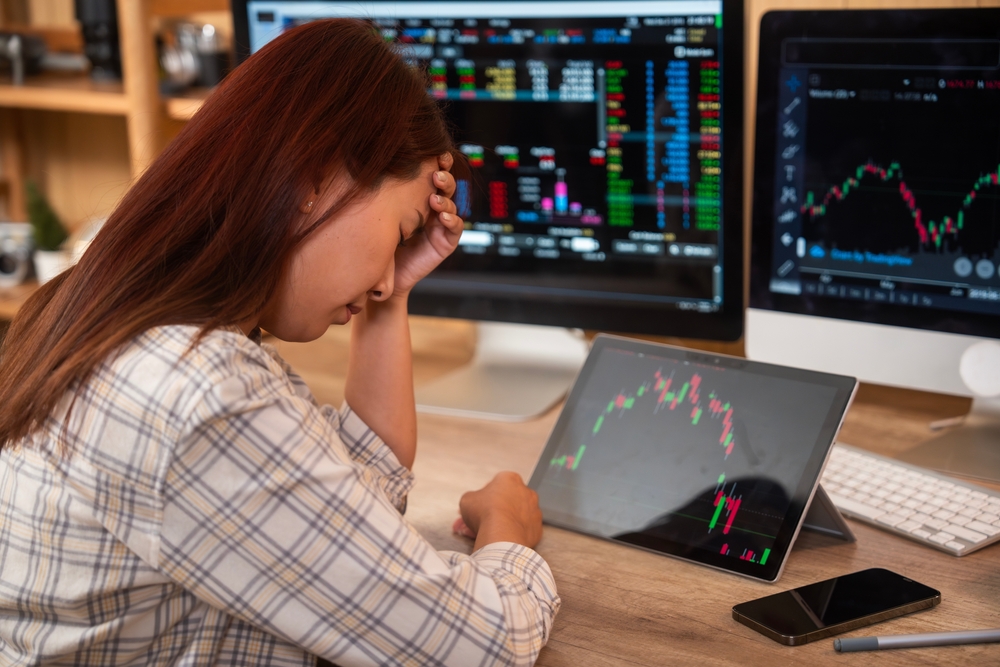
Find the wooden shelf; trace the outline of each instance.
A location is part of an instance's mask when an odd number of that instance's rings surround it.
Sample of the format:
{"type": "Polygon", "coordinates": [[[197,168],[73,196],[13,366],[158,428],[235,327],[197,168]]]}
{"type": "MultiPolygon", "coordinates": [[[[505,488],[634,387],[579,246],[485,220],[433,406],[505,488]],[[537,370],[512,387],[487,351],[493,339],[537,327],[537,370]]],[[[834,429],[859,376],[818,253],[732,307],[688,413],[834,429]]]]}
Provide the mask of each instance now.
{"type": "Polygon", "coordinates": [[[23,86],[13,86],[10,77],[0,77],[0,107],[51,110],[113,115],[126,115],[130,108],[121,82],[95,82],[85,75],[67,76],[42,75],[27,78],[23,86]]]}
{"type": "Polygon", "coordinates": [[[6,288],[0,288],[0,319],[5,320],[11,320],[23,304],[38,287],[37,282],[33,280],[17,286],[6,288]]]}
{"type": "Polygon", "coordinates": [[[156,16],[182,16],[199,12],[214,11],[230,11],[230,0],[150,0],[150,13],[156,16]]]}
{"type": "Polygon", "coordinates": [[[169,118],[176,120],[185,121],[190,119],[200,108],[204,101],[210,93],[212,89],[204,88],[197,88],[188,91],[180,95],[170,97],[166,99],[166,111],[169,118]]]}

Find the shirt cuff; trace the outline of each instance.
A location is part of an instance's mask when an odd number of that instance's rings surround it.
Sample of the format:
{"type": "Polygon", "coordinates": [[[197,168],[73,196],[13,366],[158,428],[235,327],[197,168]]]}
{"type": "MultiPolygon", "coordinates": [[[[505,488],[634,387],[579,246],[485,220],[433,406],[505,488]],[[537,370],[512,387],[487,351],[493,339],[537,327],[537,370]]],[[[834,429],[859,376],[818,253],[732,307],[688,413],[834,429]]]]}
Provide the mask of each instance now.
{"type": "Polygon", "coordinates": [[[379,477],[380,485],[390,501],[401,513],[405,511],[407,496],[414,484],[414,475],[410,470],[400,464],[395,454],[384,442],[350,407],[345,400],[339,413],[339,434],[352,460],[372,470],[379,477]]]}
{"type": "Polygon", "coordinates": [[[495,542],[483,547],[471,554],[471,558],[488,570],[503,570],[523,581],[528,589],[542,602],[548,602],[558,607],[559,603],[554,577],[546,561],[534,550],[522,545],[511,542],[495,542]]]}

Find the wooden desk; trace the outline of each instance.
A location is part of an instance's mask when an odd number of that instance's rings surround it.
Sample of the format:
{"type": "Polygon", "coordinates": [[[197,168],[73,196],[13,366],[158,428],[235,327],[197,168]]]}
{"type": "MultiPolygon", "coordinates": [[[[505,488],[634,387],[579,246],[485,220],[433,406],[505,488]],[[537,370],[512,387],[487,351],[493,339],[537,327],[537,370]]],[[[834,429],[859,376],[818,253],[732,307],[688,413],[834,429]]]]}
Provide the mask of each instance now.
{"type": "MultiPolygon", "coordinates": [[[[1000,547],[995,545],[960,559],[853,521],[858,542],[850,544],[809,532],[800,535],[779,584],[770,585],[547,526],[538,551],[551,564],[563,601],[550,641],[539,658],[538,665],[585,667],[591,665],[762,665],[823,664],[1000,665],[1000,644],[928,648],[840,655],[835,652],[829,639],[798,647],[783,647],[731,619],[732,604],[875,565],[889,568],[941,590],[943,602],[937,608],[854,632],[852,636],[925,632],[1000,627],[1000,547]]],[[[498,470],[511,469],[528,478],[558,415],[556,410],[537,421],[515,425],[421,415],[416,487],[410,498],[407,517],[436,548],[470,552],[471,543],[450,533],[461,492],[485,484],[498,470]]],[[[928,437],[927,421],[967,411],[969,401],[923,393],[864,387],[848,416],[841,438],[846,442],[892,456],[928,437]]],[[[412,318],[417,384],[463,363],[472,354],[473,334],[468,323],[412,318]]],[[[321,400],[338,404],[342,400],[348,330],[334,327],[323,339],[306,345],[279,344],[283,354],[303,374],[321,400]]]]}

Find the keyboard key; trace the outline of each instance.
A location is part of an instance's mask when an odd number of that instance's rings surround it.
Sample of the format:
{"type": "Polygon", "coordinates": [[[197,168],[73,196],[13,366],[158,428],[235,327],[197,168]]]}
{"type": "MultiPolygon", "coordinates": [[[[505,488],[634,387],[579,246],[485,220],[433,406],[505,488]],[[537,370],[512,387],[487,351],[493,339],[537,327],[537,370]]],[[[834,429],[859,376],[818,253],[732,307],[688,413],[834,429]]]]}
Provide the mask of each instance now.
{"type": "Polygon", "coordinates": [[[932,534],[926,530],[922,529],[916,529],[909,532],[913,535],[922,539],[928,539],[932,534]]]}
{"type": "Polygon", "coordinates": [[[983,533],[989,537],[992,537],[1000,533],[1000,527],[995,526],[977,521],[971,521],[964,527],[968,529],[983,533]]]}
{"type": "Polygon", "coordinates": [[[988,513],[984,513],[977,516],[976,520],[983,522],[983,523],[994,524],[1000,520],[1000,516],[993,514],[988,513]]]}
{"type": "Polygon", "coordinates": [[[940,531],[946,526],[949,525],[947,521],[931,518],[924,522],[925,525],[940,531]]]}
{"type": "Polygon", "coordinates": [[[913,521],[918,521],[922,524],[925,524],[929,520],[933,520],[931,516],[926,514],[920,513],[918,512],[910,517],[913,521]]]}
{"type": "Polygon", "coordinates": [[[947,542],[944,546],[948,547],[956,551],[962,552],[966,549],[967,546],[955,541],[947,542]]]}
{"type": "Polygon", "coordinates": [[[975,518],[981,513],[978,509],[967,506],[958,512],[958,514],[971,518],[975,518]]]}
{"type": "Polygon", "coordinates": [[[908,520],[903,522],[896,525],[895,527],[899,530],[907,532],[912,532],[922,527],[922,524],[912,520],[908,520]]]}
{"type": "Polygon", "coordinates": [[[846,497],[830,494],[831,499],[838,508],[847,512],[873,520],[884,514],[883,510],[869,506],[846,497]]]}
{"type": "Polygon", "coordinates": [[[953,524],[961,526],[967,525],[972,519],[961,515],[957,515],[948,520],[953,524]]]}
{"type": "Polygon", "coordinates": [[[895,514],[885,514],[875,519],[880,523],[893,527],[896,527],[897,525],[906,521],[907,517],[902,516],[895,514]]]}
{"type": "Polygon", "coordinates": [[[944,544],[950,541],[953,541],[955,536],[952,535],[946,532],[939,532],[939,533],[932,535],[927,539],[938,544],[944,544]]]}
{"type": "Polygon", "coordinates": [[[948,520],[955,516],[955,512],[950,511],[942,509],[935,512],[930,516],[935,518],[944,520],[948,520]]]}
{"type": "Polygon", "coordinates": [[[952,524],[946,527],[945,531],[953,534],[956,536],[969,542],[976,543],[987,539],[987,536],[981,533],[971,530],[970,529],[952,524]]]}

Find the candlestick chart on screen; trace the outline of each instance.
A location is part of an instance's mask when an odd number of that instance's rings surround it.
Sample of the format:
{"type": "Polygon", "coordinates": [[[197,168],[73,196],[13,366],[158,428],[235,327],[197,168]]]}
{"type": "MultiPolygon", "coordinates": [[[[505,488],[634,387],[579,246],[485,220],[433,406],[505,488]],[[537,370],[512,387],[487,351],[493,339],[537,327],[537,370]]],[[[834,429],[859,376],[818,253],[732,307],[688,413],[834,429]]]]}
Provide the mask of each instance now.
{"type": "MultiPolygon", "coordinates": [[[[740,406],[725,394],[725,370],[682,365],[651,367],[647,377],[637,379],[630,387],[611,392],[579,437],[547,462],[551,472],[573,478],[585,471],[594,474],[609,474],[607,459],[597,460],[587,452],[620,451],[622,458],[655,456],[656,452],[636,453],[653,440],[653,448],[677,458],[681,467],[698,464],[699,470],[711,471],[714,486],[696,490],[681,505],[653,514],[649,525],[683,533],[682,541],[706,546],[719,553],[762,564],[767,563],[769,544],[774,539],[783,519],[788,498],[771,483],[759,484],[747,476],[745,459],[739,466],[727,465],[736,456],[755,459],[753,452],[741,452],[739,447],[747,447],[737,428],[740,406]],[[752,546],[743,545],[752,535],[752,546]]],[[[651,459],[638,467],[653,469],[658,465],[671,465],[651,459]]],[[[636,486],[657,484],[655,479],[634,480],[636,486]]]]}
{"type": "Polygon", "coordinates": [[[944,215],[938,220],[929,220],[920,205],[914,192],[904,178],[901,165],[897,162],[891,162],[886,168],[870,160],[857,167],[852,175],[847,177],[841,184],[832,186],[820,196],[809,190],[800,211],[813,221],[827,214],[830,209],[864,186],[877,188],[886,194],[891,190],[896,191],[902,204],[913,218],[913,232],[920,247],[925,250],[939,250],[947,246],[946,241],[958,242],[960,234],[965,227],[966,214],[982,193],[998,186],[998,167],[978,177],[956,205],[956,210],[950,215],[944,215]]]}
{"type": "MultiPolygon", "coordinates": [[[[806,244],[801,260],[804,266],[850,270],[876,270],[884,275],[955,281],[955,261],[962,256],[974,263],[983,258],[996,260],[1000,251],[1000,140],[993,119],[1000,110],[1000,95],[987,90],[976,101],[942,94],[934,103],[875,105],[854,100],[839,104],[826,100],[809,101],[806,136],[796,138],[807,156],[801,192],[795,192],[794,208],[781,204],[782,221],[801,216],[801,234],[806,244]]],[[[959,272],[958,276],[977,283],[977,275],[959,272]]]]}

